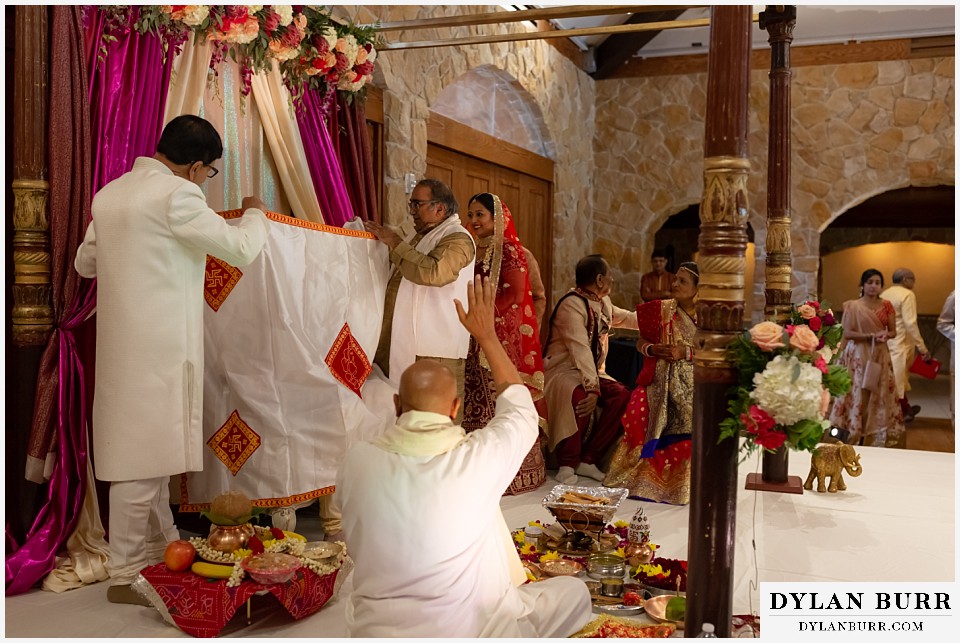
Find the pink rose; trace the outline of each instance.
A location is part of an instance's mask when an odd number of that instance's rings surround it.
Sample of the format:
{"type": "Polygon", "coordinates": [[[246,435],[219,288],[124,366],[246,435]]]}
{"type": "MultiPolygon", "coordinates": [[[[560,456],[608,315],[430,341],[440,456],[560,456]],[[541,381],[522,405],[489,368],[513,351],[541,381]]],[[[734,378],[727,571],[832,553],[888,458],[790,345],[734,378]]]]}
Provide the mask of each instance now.
{"type": "Polygon", "coordinates": [[[790,346],[804,353],[812,353],[818,350],[820,339],[808,326],[800,325],[793,328],[793,332],[789,340],[790,346]]]}
{"type": "Polygon", "coordinates": [[[797,311],[804,320],[809,320],[817,316],[817,312],[815,308],[808,303],[802,305],[798,307],[797,311]]]}
{"type": "Polygon", "coordinates": [[[827,363],[822,355],[818,355],[818,356],[814,363],[814,366],[819,369],[822,373],[827,374],[828,372],[828,368],[827,363]]]}
{"type": "Polygon", "coordinates": [[[815,332],[819,331],[822,326],[822,320],[818,317],[812,317],[808,322],[809,328],[815,332]]]}
{"type": "Polygon", "coordinates": [[[758,324],[749,330],[752,342],[763,351],[769,352],[784,346],[782,341],[784,329],[774,322],[765,321],[758,324]]]}
{"type": "Polygon", "coordinates": [[[819,311],[820,309],[820,305],[817,301],[811,300],[804,304],[813,307],[815,310],[819,311]]]}

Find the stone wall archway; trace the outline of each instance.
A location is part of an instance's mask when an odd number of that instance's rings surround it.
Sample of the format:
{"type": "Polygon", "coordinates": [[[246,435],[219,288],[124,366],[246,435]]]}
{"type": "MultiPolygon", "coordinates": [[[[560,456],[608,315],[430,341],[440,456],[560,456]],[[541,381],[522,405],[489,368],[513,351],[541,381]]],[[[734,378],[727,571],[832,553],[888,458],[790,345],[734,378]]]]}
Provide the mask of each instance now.
{"type": "Polygon", "coordinates": [[[551,137],[539,105],[531,94],[508,72],[493,65],[482,65],[469,70],[446,85],[431,103],[431,110],[494,137],[522,147],[538,155],[555,160],[556,156],[556,146],[551,137]]]}

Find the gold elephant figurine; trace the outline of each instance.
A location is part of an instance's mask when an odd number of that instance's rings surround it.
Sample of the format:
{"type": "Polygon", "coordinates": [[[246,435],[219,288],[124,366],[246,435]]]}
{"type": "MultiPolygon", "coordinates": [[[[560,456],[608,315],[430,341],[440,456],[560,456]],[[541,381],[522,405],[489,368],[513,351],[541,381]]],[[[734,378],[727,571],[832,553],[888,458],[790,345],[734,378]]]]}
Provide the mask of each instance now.
{"type": "Polygon", "coordinates": [[[817,491],[821,493],[827,491],[831,493],[847,490],[842,475],[844,470],[854,477],[861,475],[860,455],[856,453],[852,446],[844,444],[819,444],[813,454],[809,474],[803,486],[807,490],[812,490],[812,481],[816,477],[818,482],[817,491]],[[825,488],[824,481],[828,475],[830,478],[829,488],[825,488]]]}

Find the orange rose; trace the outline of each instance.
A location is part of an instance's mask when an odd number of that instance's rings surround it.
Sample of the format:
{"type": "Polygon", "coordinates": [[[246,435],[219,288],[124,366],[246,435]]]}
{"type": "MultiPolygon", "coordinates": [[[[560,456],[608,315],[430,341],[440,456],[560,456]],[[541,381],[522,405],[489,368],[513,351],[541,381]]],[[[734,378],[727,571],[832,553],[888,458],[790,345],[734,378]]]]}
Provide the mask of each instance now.
{"type": "Polygon", "coordinates": [[[804,320],[809,320],[816,316],[817,314],[816,310],[808,304],[804,304],[798,307],[797,311],[804,320]]]}
{"type": "Polygon", "coordinates": [[[803,325],[798,325],[793,328],[793,332],[790,338],[790,346],[804,353],[812,353],[818,350],[819,343],[819,339],[815,333],[807,326],[803,325]]]}
{"type": "Polygon", "coordinates": [[[773,322],[766,321],[758,324],[749,330],[750,336],[754,344],[764,351],[770,352],[777,348],[783,347],[782,337],[784,330],[781,326],[773,322]]]}

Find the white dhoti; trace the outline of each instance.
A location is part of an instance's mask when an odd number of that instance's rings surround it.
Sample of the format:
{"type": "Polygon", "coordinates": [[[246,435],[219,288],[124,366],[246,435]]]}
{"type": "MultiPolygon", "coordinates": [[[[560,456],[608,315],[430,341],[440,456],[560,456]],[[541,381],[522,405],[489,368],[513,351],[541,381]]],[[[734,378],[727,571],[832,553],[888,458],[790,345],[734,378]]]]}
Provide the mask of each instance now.
{"type": "Polygon", "coordinates": [[[576,578],[564,577],[556,577],[535,583],[530,583],[517,588],[526,610],[519,620],[519,625],[524,637],[531,638],[566,638],[584,627],[591,618],[591,600],[585,584],[576,578]]]}

